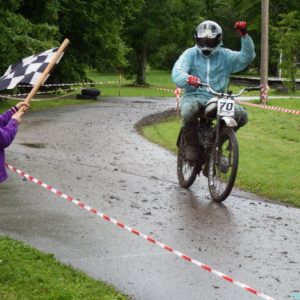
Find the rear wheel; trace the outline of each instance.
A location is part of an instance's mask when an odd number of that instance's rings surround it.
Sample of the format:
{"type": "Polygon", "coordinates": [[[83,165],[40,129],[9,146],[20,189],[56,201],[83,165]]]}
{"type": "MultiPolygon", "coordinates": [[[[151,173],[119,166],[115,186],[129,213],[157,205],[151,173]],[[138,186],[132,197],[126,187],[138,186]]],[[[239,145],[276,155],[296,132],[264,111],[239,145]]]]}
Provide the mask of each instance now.
{"type": "Polygon", "coordinates": [[[185,160],[184,155],[184,151],[186,143],[185,142],[182,134],[180,134],[177,145],[178,146],[177,163],[177,174],[180,186],[184,188],[189,188],[194,182],[199,171],[198,162],[193,162],[185,160]]]}
{"type": "Polygon", "coordinates": [[[208,185],[210,194],[213,200],[217,202],[221,202],[225,200],[228,196],[233,188],[237,173],[238,167],[239,151],[238,147],[238,143],[234,131],[230,128],[224,128],[220,133],[220,144],[219,149],[213,147],[209,161],[208,172],[208,185]]]}

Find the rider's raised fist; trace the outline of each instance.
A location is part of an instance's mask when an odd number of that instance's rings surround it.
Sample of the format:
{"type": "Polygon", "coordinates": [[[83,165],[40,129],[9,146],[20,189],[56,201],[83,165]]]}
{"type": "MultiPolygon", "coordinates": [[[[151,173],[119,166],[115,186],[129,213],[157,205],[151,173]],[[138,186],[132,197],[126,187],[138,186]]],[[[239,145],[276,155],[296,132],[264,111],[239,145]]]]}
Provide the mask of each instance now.
{"type": "Polygon", "coordinates": [[[195,87],[199,87],[200,83],[200,79],[198,77],[194,76],[192,76],[192,75],[188,77],[187,82],[188,84],[195,87]]]}
{"type": "Polygon", "coordinates": [[[241,37],[244,36],[248,33],[247,30],[247,23],[244,21],[238,21],[234,24],[236,25],[234,26],[236,30],[240,35],[241,37]]]}

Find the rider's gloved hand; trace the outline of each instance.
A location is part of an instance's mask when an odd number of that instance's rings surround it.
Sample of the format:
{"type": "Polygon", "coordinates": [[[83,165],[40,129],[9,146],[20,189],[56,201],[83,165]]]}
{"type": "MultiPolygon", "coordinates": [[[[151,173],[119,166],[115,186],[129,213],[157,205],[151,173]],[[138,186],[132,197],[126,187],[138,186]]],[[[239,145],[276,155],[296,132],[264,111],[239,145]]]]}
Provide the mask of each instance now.
{"type": "Polygon", "coordinates": [[[234,28],[235,26],[236,31],[240,34],[241,37],[245,36],[248,33],[247,28],[247,23],[244,21],[238,21],[237,23],[236,21],[234,28]]]}
{"type": "Polygon", "coordinates": [[[194,76],[192,76],[192,75],[188,77],[187,82],[188,84],[195,87],[199,87],[200,83],[200,79],[198,77],[194,76]]]}

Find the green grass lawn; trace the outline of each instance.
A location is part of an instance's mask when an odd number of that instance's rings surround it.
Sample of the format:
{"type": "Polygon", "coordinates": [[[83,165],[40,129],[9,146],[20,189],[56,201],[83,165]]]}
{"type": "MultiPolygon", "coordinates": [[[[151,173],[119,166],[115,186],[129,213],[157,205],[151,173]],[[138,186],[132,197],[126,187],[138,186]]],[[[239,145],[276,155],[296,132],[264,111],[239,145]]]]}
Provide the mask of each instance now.
{"type": "MultiPolygon", "coordinates": [[[[240,149],[240,158],[238,175],[236,185],[241,188],[267,198],[291,204],[300,207],[300,131],[300,116],[284,113],[264,110],[257,108],[247,107],[249,115],[249,123],[238,131],[238,137],[240,149]]],[[[174,119],[142,128],[143,134],[152,141],[158,143],[174,152],[178,151],[175,145],[181,122],[177,119],[174,119]]],[[[300,109],[300,99],[280,99],[269,101],[270,105],[295,109],[300,109]]]]}
{"type": "MultiPolygon", "coordinates": [[[[248,108],[250,115],[249,125],[239,131],[238,136],[240,142],[241,156],[239,173],[237,183],[240,187],[266,197],[295,205],[300,207],[300,166],[299,162],[300,158],[300,116],[258,109],[248,108]]],[[[296,109],[300,109],[300,100],[273,100],[268,103],[271,105],[296,109]]]]}
{"type": "Polygon", "coordinates": [[[7,300],[44,300],[48,299],[75,300],[87,299],[94,300],[124,300],[129,298],[116,291],[114,288],[99,281],[92,279],[83,273],[75,270],[66,265],[60,263],[50,254],[45,254],[30,247],[21,242],[15,241],[7,237],[0,237],[0,299],[7,300]]]}

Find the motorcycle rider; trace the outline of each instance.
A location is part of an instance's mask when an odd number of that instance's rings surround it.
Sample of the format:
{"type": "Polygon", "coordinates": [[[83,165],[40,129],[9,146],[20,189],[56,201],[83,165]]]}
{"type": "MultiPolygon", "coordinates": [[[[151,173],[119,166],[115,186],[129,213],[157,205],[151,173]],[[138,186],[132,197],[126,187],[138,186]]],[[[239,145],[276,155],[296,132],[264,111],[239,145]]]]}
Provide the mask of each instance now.
{"type": "MultiPolygon", "coordinates": [[[[182,133],[186,141],[187,145],[185,153],[186,160],[194,161],[198,159],[199,153],[197,130],[197,116],[201,107],[205,107],[206,104],[213,96],[206,87],[199,87],[200,82],[204,82],[210,85],[215,91],[224,92],[228,86],[230,74],[238,72],[244,69],[254,60],[255,56],[254,46],[252,38],[248,35],[247,28],[247,23],[243,21],[239,21],[235,23],[235,28],[241,37],[241,51],[234,51],[222,47],[222,29],[216,22],[208,20],[199,24],[196,28],[194,35],[195,46],[184,51],[175,64],[172,71],[172,79],[176,86],[185,90],[184,94],[181,100],[181,113],[183,126],[182,133]]],[[[235,107],[235,118],[239,127],[244,126],[248,120],[247,112],[243,108],[236,104],[235,107]]]]}

